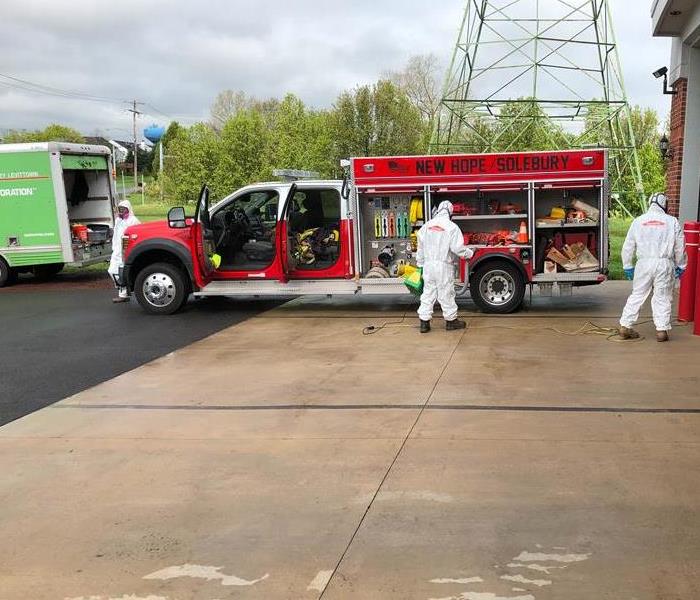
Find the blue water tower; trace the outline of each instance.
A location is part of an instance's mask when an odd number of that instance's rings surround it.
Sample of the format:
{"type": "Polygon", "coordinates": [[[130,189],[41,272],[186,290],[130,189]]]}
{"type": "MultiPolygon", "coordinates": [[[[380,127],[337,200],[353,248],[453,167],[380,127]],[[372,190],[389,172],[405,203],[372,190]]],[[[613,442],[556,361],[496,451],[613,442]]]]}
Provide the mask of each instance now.
{"type": "Polygon", "coordinates": [[[153,124],[148,127],[144,129],[143,133],[145,138],[149,140],[151,143],[156,144],[161,140],[167,130],[164,127],[153,124]]]}
{"type": "MultiPolygon", "coordinates": [[[[143,130],[144,137],[154,144],[158,144],[163,137],[166,131],[164,127],[153,124],[143,130]]],[[[159,143],[159,173],[162,173],[163,169],[163,145],[159,143]]]]}

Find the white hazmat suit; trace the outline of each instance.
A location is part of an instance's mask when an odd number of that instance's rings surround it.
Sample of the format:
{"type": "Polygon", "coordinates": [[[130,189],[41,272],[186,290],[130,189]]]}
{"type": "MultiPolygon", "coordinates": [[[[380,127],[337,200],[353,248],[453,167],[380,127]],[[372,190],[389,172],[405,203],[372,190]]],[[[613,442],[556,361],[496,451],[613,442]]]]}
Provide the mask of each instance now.
{"type": "Polygon", "coordinates": [[[450,220],[454,209],[452,203],[445,201],[440,204],[434,217],[422,226],[417,235],[418,239],[417,265],[423,268],[424,289],[418,314],[421,321],[428,322],[432,319],[435,301],[440,303],[445,321],[450,322],[456,320],[458,311],[454,281],[456,259],[460,257],[470,259],[475,253],[464,244],[463,235],[459,227],[450,220]]]}
{"type": "Polygon", "coordinates": [[[125,219],[118,215],[115,220],[112,242],[112,253],[108,269],[108,273],[112,276],[119,291],[119,298],[128,298],[127,288],[116,283],[119,273],[119,269],[123,266],[122,247],[122,237],[125,231],[131,226],[140,224],[139,219],[134,215],[131,203],[127,200],[123,200],[118,204],[118,208],[125,208],[129,211],[125,219]]]}
{"type": "Polygon", "coordinates": [[[623,267],[627,270],[634,269],[633,290],[624,309],[620,322],[621,327],[631,328],[638,319],[641,308],[653,289],[652,309],[655,326],[658,332],[666,332],[671,330],[672,307],[675,272],[676,268],[685,269],[687,264],[683,231],[676,217],[666,214],[666,197],[662,194],[655,194],[650,200],[650,206],[647,212],[633,221],[623,246],[622,253],[623,267]],[[636,268],[633,263],[636,254],[637,260],[636,268]]]}

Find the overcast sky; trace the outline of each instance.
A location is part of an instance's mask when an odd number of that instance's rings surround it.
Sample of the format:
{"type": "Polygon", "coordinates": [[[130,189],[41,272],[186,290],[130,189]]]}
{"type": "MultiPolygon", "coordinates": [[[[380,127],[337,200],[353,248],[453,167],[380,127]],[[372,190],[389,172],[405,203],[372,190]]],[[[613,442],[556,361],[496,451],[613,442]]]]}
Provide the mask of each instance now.
{"type": "MultiPolygon", "coordinates": [[[[129,138],[130,116],[119,101],[136,98],[145,102],[141,128],[151,122],[167,124],[168,116],[188,123],[207,118],[209,107],[217,92],[228,87],[259,97],[281,96],[291,91],[315,107],[329,107],[341,90],[375,81],[384,71],[399,69],[411,55],[434,53],[447,63],[453,47],[465,0],[350,0],[342,3],[325,0],[118,0],[2,0],[3,25],[0,40],[0,73],[50,87],[87,93],[114,101],[95,102],[34,94],[0,84],[0,128],[42,128],[52,121],[68,124],[88,135],[99,133],[114,138],[129,138]]],[[[671,104],[650,72],[669,62],[670,40],[651,38],[650,0],[610,0],[630,102],[656,108],[665,118],[671,104]]]]}

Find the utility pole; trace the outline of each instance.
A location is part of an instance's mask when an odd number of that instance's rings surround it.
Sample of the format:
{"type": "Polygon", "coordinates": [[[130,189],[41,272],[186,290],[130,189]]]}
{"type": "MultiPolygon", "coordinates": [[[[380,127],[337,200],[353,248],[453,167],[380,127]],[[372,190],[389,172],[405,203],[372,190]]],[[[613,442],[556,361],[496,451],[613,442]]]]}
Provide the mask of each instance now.
{"type": "Polygon", "coordinates": [[[133,102],[133,108],[127,109],[133,116],[133,166],[134,184],[138,189],[138,153],[137,122],[137,116],[142,113],[137,109],[137,105],[141,103],[134,99],[133,102]]]}

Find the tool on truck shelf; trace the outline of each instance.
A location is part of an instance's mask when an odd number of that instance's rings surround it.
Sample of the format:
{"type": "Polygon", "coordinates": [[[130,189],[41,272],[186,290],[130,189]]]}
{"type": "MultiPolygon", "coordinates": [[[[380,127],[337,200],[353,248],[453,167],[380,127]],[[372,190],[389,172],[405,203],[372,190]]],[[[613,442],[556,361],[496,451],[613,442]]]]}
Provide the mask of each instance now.
{"type": "Polygon", "coordinates": [[[578,243],[570,246],[567,244],[563,246],[562,252],[553,247],[549,250],[546,256],[551,261],[562,267],[568,272],[594,272],[598,270],[599,266],[599,261],[584,244],[578,243]]]}
{"type": "Polygon", "coordinates": [[[424,220],[423,198],[419,197],[413,197],[410,203],[409,216],[410,221],[413,226],[417,226],[419,222],[424,220]]]}
{"type": "Polygon", "coordinates": [[[514,232],[506,230],[498,230],[500,231],[488,232],[464,232],[464,238],[465,244],[477,246],[477,245],[486,246],[505,246],[517,243],[517,232],[514,232]]]}

